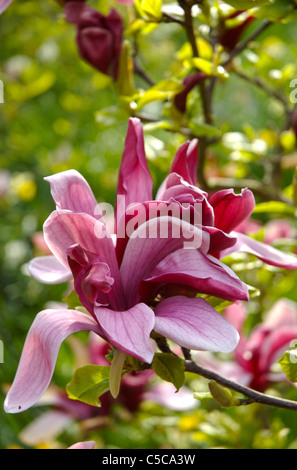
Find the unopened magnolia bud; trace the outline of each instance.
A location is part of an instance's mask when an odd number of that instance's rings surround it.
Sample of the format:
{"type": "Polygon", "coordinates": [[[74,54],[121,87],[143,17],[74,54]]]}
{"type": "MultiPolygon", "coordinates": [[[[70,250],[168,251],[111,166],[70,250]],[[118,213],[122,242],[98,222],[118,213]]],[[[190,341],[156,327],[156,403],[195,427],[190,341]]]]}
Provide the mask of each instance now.
{"type": "MultiPolygon", "coordinates": [[[[235,48],[239,41],[245,29],[249,24],[250,22],[254,20],[254,17],[248,16],[244,21],[236,26],[228,28],[224,25],[219,36],[218,41],[226,50],[230,52],[235,48]]],[[[237,11],[230,15],[227,20],[231,19],[236,18],[244,11],[237,11]]]]}
{"type": "Polygon", "coordinates": [[[96,69],[103,73],[112,76],[115,81],[118,75],[119,62],[122,44],[123,30],[123,21],[120,15],[115,9],[111,9],[108,15],[106,16],[84,4],[76,1],[67,1],[65,8],[65,13],[67,21],[76,25],[77,29],[76,39],[80,55],[83,59],[96,69]]]}
{"type": "Polygon", "coordinates": [[[234,398],[230,390],[224,387],[223,387],[216,382],[214,381],[210,381],[208,385],[210,391],[213,397],[220,406],[226,408],[234,406],[238,406],[239,404],[240,403],[238,399],[234,398]]]}
{"type": "Polygon", "coordinates": [[[195,73],[190,75],[185,78],[183,82],[184,89],[179,93],[175,95],[174,102],[175,106],[180,112],[181,113],[185,113],[186,109],[186,107],[187,97],[191,90],[203,80],[208,77],[205,73],[201,72],[197,72],[195,73]]]}

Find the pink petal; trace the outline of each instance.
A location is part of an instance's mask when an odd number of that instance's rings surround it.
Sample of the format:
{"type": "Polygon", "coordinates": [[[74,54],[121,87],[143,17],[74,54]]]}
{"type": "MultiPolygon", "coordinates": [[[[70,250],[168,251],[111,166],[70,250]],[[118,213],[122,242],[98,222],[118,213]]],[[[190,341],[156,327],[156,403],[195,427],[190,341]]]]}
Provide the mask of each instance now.
{"type": "Polygon", "coordinates": [[[297,336],[297,327],[292,327],[284,326],[286,327],[279,328],[271,332],[271,334],[265,338],[261,345],[259,349],[259,363],[258,367],[260,371],[268,371],[273,362],[280,358],[282,354],[290,345],[290,341],[296,340],[297,336]]]}
{"type": "Polygon", "coordinates": [[[198,292],[206,293],[221,298],[232,301],[239,300],[248,300],[248,291],[247,287],[235,274],[231,269],[216,259],[205,255],[198,250],[189,250],[179,249],[170,254],[161,261],[151,273],[150,277],[143,280],[140,286],[140,292],[143,297],[146,297],[148,292],[154,287],[153,293],[153,297],[156,295],[159,288],[164,285],[170,284],[188,286],[194,288],[198,292]]]}
{"type": "Polygon", "coordinates": [[[44,310],[37,315],[28,333],[14,381],[6,397],[4,405],[5,411],[9,413],[17,413],[27,409],[36,403],[46,390],[51,380],[60,347],[61,343],[71,334],[83,330],[91,330],[100,335],[101,331],[96,321],[89,316],[78,311],[72,310],[62,309],[60,310],[44,310]]]}
{"type": "Polygon", "coordinates": [[[65,411],[51,409],[43,413],[36,418],[27,425],[21,432],[19,436],[20,441],[28,446],[36,446],[39,444],[52,441],[60,435],[74,420],[74,416],[69,413],[65,411]]]}
{"type": "Polygon", "coordinates": [[[155,309],[156,320],[154,330],[169,339],[181,346],[189,349],[200,350],[206,350],[216,352],[232,352],[236,347],[239,340],[239,335],[236,329],[230,324],[202,298],[189,298],[182,296],[175,296],[166,299],[160,302],[155,309]]]}
{"type": "Polygon", "coordinates": [[[79,245],[84,250],[96,254],[102,263],[106,263],[110,267],[111,276],[114,280],[114,291],[119,303],[119,307],[123,307],[124,300],[119,270],[112,239],[104,224],[87,214],[72,213],[67,211],[54,211],[45,222],[44,227],[44,236],[47,243],[53,253],[64,266],[69,267],[67,257],[70,248],[74,245],[79,245]]]}
{"type": "Polygon", "coordinates": [[[235,252],[246,252],[251,254],[257,257],[266,263],[271,265],[288,269],[297,269],[297,257],[286,253],[284,253],[271,246],[257,241],[249,237],[244,234],[236,232],[232,232],[231,235],[235,235],[237,238],[237,243],[232,247],[228,249],[221,252],[220,257],[221,259],[235,252]]]}
{"type": "Polygon", "coordinates": [[[131,236],[127,244],[120,269],[123,287],[129,308],[140,300],[138,291],[140,281],[149,277],[157,264],[170,253],[185,246],[192,252],[198,247],[202,252],[207,252],[209,245],[209,236],[196,227],[178,219],[173,217],[162,216],[162,217],[152,219],[141,225],[131,236]]]}
{"type": "Polygon", "coordinates": [[[213,206],[215,217],[215,226],[223,231],[228,233],[235,229],[240,224],[251,215],[255,206],[255,202],[253,194],[251,191],[246,188],[242,190],[241,194],[235,194],[233,189],[219,191],[212,195],[209,199],[210,204],[213,206]]]}
{"type": "Polygon", "coordinates": [[[86,441],[82,442],[79,442],[75,444],[71,445],[73,446],[68,447],[68,451],[70,449],[88,449],[86,450],[94,449],[95,443],[96,445],[95,441],[86,441]]]}
{"type": "Polygon", "coordinates": [[[144,362],[151,363],[154,353],[150,337],[150,334],[154,327],[155,320],[153,310],[143,303],[132,306],[129,310],[123,311],[116,311],[103,307],[95,307],[94,312],[102,329],[113,345],[122,351],[139,359],[144,362]]]}
{"type": "Polygon", "coordinates": [[[227,307],[224,311],[224,318],[235,327],[240,334],[243,328],[245,322],[247,318],[247,312],[242,302],[241,302],[237,304],[233,304],[227,307]]]}
{"type": "Polygon", "coordinates": [[[117,218],[120,218],[130,203],[141,202],[152,200],[152,191],[153,183],[147,164],[145,153],[142,124],[138,118],[130,118],[129,121],[127,134],[125,142],[125,146],[119,172],[117,192],[117,203],[116,208],[117,218]]]}
{"type": "Polygon", "coordinates": [[[2,14],[8,7],[12,2],[14,0],[0,0],[0,14],[2,14]]]}
{"type": "Polygon", "coordinates": [[[269,311],[265,319],[263,324],[264,324],[266,328],[275,329],[285,326],[290,326],[293,328],[297,328],[297,304],[290,300],[284,298],[278,300],[269,311]]]}
{"type": "Polygon", "coordinates": [[[195,185],[197,180],[198,153],[198,141],[199,140],[195,139],[191,142],[188,141],[181,145],[176,154],[173,161],[170,171],[170,173],[176,173],[182,177],[185,181],[192,185],[195,185]]]}
{"type": "Polygon", "coordinates": [[[46,284],[56,284],[66,282],[72,279],[72,272],[59,262],[55,256],[40,256],[32,259],[28,265],[28,269],[31,275],[40,282],[46,284]]]}
{"type": "Polygon", "coordinates": [[[69,210],[73,212],[86,213],[91,215],[96,218],[100,218],[101,216],[98,212],[98,205],[93,193],[89,185],[83,176],[75,170],[69,170],[44,178],[51,186],[51,193],[56,205],[57,209],[64,210],[69,210]]]}

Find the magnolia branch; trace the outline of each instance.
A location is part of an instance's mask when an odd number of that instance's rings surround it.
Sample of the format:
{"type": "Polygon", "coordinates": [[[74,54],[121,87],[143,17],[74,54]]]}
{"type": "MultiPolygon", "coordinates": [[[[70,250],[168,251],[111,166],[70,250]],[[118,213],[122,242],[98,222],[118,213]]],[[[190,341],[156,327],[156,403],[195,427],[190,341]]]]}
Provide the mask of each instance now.
{"type": "Polygon", "coordinates": [[[192,361],[185,360],[184,362],[186,371],[194,373],[199,375],[207,379],[212,380],[225,387],[232,390],[242,394],[249,398],[249,400],[242,401],[241,404],[249,404],[256,403],[263,404],[280,408],[297,411],[297,402],[268,395],[254,390],[223,377],[218,374],[214,372],[204,368],[198,365],[192,361]]]}
{"type": "Polygon", "coordinates": [[[253,33],[235,47],[232,52],[230,52],[228,59],[222,64],[224,68],[225,67],[230,64],[234,58],[238,55],[254,40],[272,24],[274,24],[269,20],[265,20],[258,28],[253,31],[253,33]]]}
{"type": "MultiPolygon", "coordinates": [[[[286,409],[293,411],[297,411],[297,401],[294,401],[268,395],[257,391],[226,378],[213,371],[207,369],[196,364],[192,359],[190,350],[183,348],[182,349],[185,359],[184,361],[185,371],[193,373],[212,381],[214,381],[224,387],[239,393],[247,397],[249,399],[240,399],[240,405],[247,405],[255,403],[286,409]]],[[[154,338],[159,348],[162,352],[169,353],[175,355],[169,347],[165,338],[160,337],[158,338],[154,338]]]]}

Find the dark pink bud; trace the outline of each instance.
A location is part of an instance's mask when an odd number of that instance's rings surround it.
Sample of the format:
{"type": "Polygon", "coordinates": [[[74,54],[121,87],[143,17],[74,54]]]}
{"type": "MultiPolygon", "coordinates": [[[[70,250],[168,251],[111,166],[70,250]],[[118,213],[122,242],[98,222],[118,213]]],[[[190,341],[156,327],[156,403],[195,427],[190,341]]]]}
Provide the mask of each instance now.
{"type": "MultiPolygon", "coordinates": [[[[250,16],[239,25],[231,28],[226,28],[225,25],[223,26],[218,42],[229,52],[233,50],[236,46],[239,41],[241,36],[246,28],[250,22],[254,20],[254,17],[250,16]]],[[[228,19],[235,18],[240,15],[244,11],[237,11],[227,18],[228,19]]]]}
{"type": "Polygon", "coordinates": [[[77,34],[76,38],[79,51],[82,58],[99,71],[116,79],[118,74],[119,60],[121,49],[123,30],[123,22],[121,16],[113,8],[107,16],[102,15],[101,13],[85,5],[81,2],[75,1],[67,2],[65,9],[66,19],[70,22],[76,24],[77,28],[77,34]]]}
{"type": "Polygon", "coordinates": [[[204,73],[201,72],[197,72],[193,74],[186,77],[183,82],[184,89],[179,93],[176,95],[174,99],[174,103],[176,107],[181,113],[185,113],[186,109],[186,103],[187,97],[190,91],[203,80],[208,76],[204,73]]]}

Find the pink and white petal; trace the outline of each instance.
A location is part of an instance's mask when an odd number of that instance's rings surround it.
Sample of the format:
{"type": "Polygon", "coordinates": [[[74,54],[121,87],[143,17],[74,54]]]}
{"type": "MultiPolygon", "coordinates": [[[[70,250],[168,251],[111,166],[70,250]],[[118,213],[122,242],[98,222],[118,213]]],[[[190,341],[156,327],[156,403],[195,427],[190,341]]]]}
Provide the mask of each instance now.
{"type": "Polygon", "coordinates": [[[0,14],[2,14],[8,7],[12,2],[14,0],[0,0],[0,14]]]}
{"type": "Polygon", "coordinates": [[[270,335],[265,338],[262,343],[259,352],[259,362],[258,366],[259,370],[264,372],[269,370],[272,363],[280,359],[284,351],[289,348],[292,340],[296,345],[297,339],[297,327],[284,326],[286,327],[275,329],[277,330],[272,331],[270,335]]]}
{"type": "Polygon", "coordinates": [[[40,415],[35,419],[28,424],[21,432],[18,437],[22,443],[28,446],[36,446],[39,444],[52,441],[68,427],[74,420],[74,416],[69,413],[65,411],[52,409],[45,412],[40,415]]]}
{"type": "Polygon", "coordinates": [[[160,262],[152,272],[150,277],[143,280],[140,285],[140,292],[142,298],[147,296],[153,287],[155,296],[160,286],[169,284],[180,285],[191,287],[199,292],[206,293],[221,298],[232,301],[241,300],[248,300],[248,288],[236,275],[231,269],[213,257],[205,255],[198,250],[188,250],[180,249],[171,253],[160,262]]]}
{"type": "Polygon", "coordinates": [[[44,284],[57,284],[70,281],[72,279],[72,275],[71,271],[61,264],[55,256],[44,256],[36,257],[31,260],[28,265],[28,270],[33,277],[40,282],[44,284]]]}
{"type": "Polygon", "coordinates": [[[178,393],[176,393],[176,387],[171,383],[163,381],[154,385],[152,388],[144,393],[144,399],[152,401],[160,405],[165,408],[177,411],[188,411],[197,408],[199,404],[196,398],[195,399],[191,390],[184,386],[179,389],[178,393]]]}
{"type": "Polygon", "coordinates": [[[220,254],[220,260],[227,256],[235,252],[244,252],[249,253],[257,257],[264,262],[270,265],[283,268],[290,269],[297,269],[297,257],[293,255],[285,253],[269,245],[262,243],[251,238],[244,234],[237,232],[231,232],[231,235],[237,236],[237,241],[235,245],[229,249],[223,250],[220,254]]]}
{"type": "Polygon", "coordinates": [[[282,298],[277,301],[269,311],[267,315],[263,324],[266,328],[273,329],[277,329],[281,327],[288,326],[295,328],[297,327],[297,303],[285,298],[282,298]]]}
{"type": "Polygon", "coordinates": [[[5,399],[4,408],[7,413],[16,413],[21,412],[29,408],[35,404],[43,394],[47,388],[51,380],[56,362],[61,343],[71,334],[83,330],[93,331],[98,334],[102,334],[102,331],[95,320],[91,317],[78,311],[72,310],[62,309],[60,310],[44,310],[37,315],[28,333],[14,381],[5,399]]]}
{"type": "Polygon", "coordinates": [[[202,298],[189,298],[182,296],[176,296],[165,299],[156,306],[155,311],[156,318],[154,330],[169,339],[181,346],[189,349],[228,353],[235,349],[239,340],[239,335],[236,329],[228,322],[202,298]]]}
{"type": "Polygon", "coordinates": [[[144,142],[142,125],[139,119],[135,118],[129,118],[128,128],[123,155],[120,167],[118,180],[117,195],[116,216],[119,220],[125,210],[130,204],[138,202],[139,203],[146,201],[152,200],[152,195],[153,181],[149,171],[145,154],[144,142]]]}
{"type": "Polygon", "coordinates": [[[96,441],[85,441],[83,442],[79,442],[75,444],[71,445],[73,446],[68,447],[68,449],[80,449],[78,450],[84,449],[89,450],[94,449],[96,443],[94,442],[96,441]]]}
{"type": "Polygon", "coordinates": [[[115,284],[120,294],[121,285],[118,264],[116,257],[115,250],[112,238],[104,224],[87,214],[73,213],[66,211],[54,211],[44,223],[44,237],[52,252],[65,267],[69,268],[67,256],[68,250],[74,245],[80,245],[81,248],[87,251],[98,255],[101,262],[105,263],[109,266],[111,273],[111,277],[115,278],[115,284]]]}
{"type": "Polygon", "coordinates": [[[242,302],[239,303],[230,305],[224,311],[224,318],[235,327],[240,334],[241,334],[245,322],[247,318],[247,312],[242,302]]]}
{"type": "Polygon", "coordinates": [[[145,362],[149,363],[153,360],[154,351],[150,337],[150,334],[154,327],[155,319],[153,311],[145,304],[140,303],[125,311],[116,311],[103,307],[95,307],[94,312],[102,329],[107,337],[114,346],[129,355],[131,355],[145,362]]]}
{"type": "Polygon", "coordinates": [[[69,210],[73,212],[84,213],[88,214],[98,219],[101,219],[101,212],[98,214],[98,205],[93,193],[89,185],[83,176],[77,170],[69,170],[43,178],[50,183],[52,196],[56,204],[57,209],[64,210],[69,210]]]}
{"type": "Polygon", "coordinates": [[[222,190],[217,192],[210,197],[209,201],[214,210],[215,218],[215,226],[228,233],[232,231],[240,224],[250,216],[255,206],[255,201],[253,193],[249,189],[245,188],[241,192],[241,194],[235,194],[233,189],[222,190]]]}
{"type": "Polygon", "coordinates": [[[198,248],[204,252],[208,252],[209,242],[209,234],[204,232],[199,228],[177,218],[164,216],[152,219],[143,224],[136,230],[131,235],[126,247],[122,263],[120,269],[124,290],[128,305],[130,307],[139,301],[139,285],[142,280],[150,277],[151,273],[159,262],[170,253],[183,247],[192,252],[198,248]]]}

